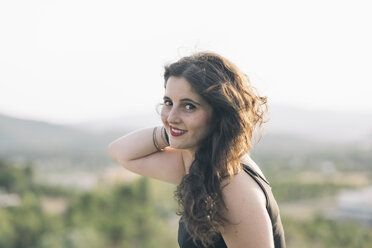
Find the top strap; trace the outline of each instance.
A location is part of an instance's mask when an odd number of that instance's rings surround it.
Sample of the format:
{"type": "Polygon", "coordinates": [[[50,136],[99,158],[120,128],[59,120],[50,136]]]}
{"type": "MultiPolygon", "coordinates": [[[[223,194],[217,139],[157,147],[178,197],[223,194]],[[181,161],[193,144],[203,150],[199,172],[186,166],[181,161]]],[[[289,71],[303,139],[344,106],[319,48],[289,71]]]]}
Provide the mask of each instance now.
{"type": "Polygon", "coordinates": [[[268,188],[270,188],[270,184],[261,176],[255,171],[247,165],[243,164],[243,168],[256,182],[259,185],[263,192],[265,196],[266,200],[266,209],[269,210],[269,204],[270,206],[269,200],[269,196],[267,191],[265,187],[262,183],[261,180],[265,182],[266,183],[268,188]]]}
{"type": "Polygon", "coordinates": [[[252,174],[256,177],[258,177],[262,180],[267,184],[270,186],[270,183],[258,173],[253,169],[249,166],[243,163],[242,162],[243,168],[247,173],[252,174]]]}

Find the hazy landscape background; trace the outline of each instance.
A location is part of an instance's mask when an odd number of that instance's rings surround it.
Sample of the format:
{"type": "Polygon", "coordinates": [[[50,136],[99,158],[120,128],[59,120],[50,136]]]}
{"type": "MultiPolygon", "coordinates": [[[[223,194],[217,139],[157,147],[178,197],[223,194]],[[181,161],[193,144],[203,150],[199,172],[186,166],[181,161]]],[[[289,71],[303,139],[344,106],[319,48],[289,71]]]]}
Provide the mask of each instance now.
{"type": "Polygon", "coordinates": [[[175,214],[177,207],[173,198],[174,185],[134,175],[123,169],[108,155],[108,143],[134,129],[160,124],[155,108],[163,95],[163,66],[198,51],[215,51],[233,62],[247,74],[260,94],[269,98],[269,122],[265,125],[263,138],[252,150],[252,157],[260,166],[270,182],[279,205],[289,248],[355,247],[370,248],[372,243],[372,103],[370,96],[372,89],[372,43],[370,2],[362,0],[348,1],[326,0],[301,1],[289,0],[248,1],[244,0],[220,1],[205,0],[111,1],[90,0],[36,1],[0,1],[0,247],[74,248],[87,247],[130,248],[177,247],[177,230],[179,216],[175,214]]]}
{"type": "MultiPolygon", "coordinates": [[[[53,239],[58,247],[86,247],[82,244],[93,237],[97,240],[90,244],[94,247],[160,247],[176,247],[178,218],[175,213],[176,204],[172,194],[176,186],[151,179],[147,179],[133,174],[124,169],[109,156],[107,146],[113,140],[137,128],[160,124],[156,112],[149,111],[107,120],[71,125],[57,125],[38,120],[20,119],[0,114],[0,219],[0,247],[23,247],[28,246],[47,247],[53,239]],[[18,221],[19,211],[23,211],[29,221],[27,225],[18,221]],[[148,221],[149,215],[157,215],[153,221],[148,221]],[[147,209],[133,211],[145,205],[147,209]]],[[[372,235],[372,119],[370,114],[323,111],[312,111],[282,106],[272,106],[268,116],[270,120],[264,127],[264,137],[252,150],[252,158],[260,165],[271,184],[280,207],[287,239],[288,247],[370,247],[372,235]]]]}
{"type": "MultiPolygon", "coordinates": [[[[0,154],[5,157],[35,158],[46,157],[56,157],[65,158],[67,154],[70,159],[83,157],[86,162],[86,155],[95,156],[92,160],[97,162],[97,166],[102,165],[103,161],[107,162],[111,161],[107,152],[107,145],[115,139],[133,130],[161,124],[158,114],[154,111],[139,112],[112,119],[82,123],[74,125],[57,125],[43,121],[16,118],[0,114],[0,154]]],[[[308,110],[284,106],[270,106],[264,127],[264,138],[257,147],[262,150],[287,148],[294,149],[322,146],[337,147],[349,146],[354,147],[362,147],[367,150],[371,149],[372,133],[372,114],[345,112],[320,111],[308,110]]]]}

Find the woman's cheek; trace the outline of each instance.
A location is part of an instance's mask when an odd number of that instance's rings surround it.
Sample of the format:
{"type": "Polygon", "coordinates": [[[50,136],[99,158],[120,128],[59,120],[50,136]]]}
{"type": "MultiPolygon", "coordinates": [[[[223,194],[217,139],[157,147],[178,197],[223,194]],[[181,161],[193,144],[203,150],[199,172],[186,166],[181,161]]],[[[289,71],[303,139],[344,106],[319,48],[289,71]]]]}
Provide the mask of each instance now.
{"type": "Polygon", "coordinates": [[[165,127],[167,124],[167,116],[163,111],[161,114],[161,120],[163,123],[165,127]]]}

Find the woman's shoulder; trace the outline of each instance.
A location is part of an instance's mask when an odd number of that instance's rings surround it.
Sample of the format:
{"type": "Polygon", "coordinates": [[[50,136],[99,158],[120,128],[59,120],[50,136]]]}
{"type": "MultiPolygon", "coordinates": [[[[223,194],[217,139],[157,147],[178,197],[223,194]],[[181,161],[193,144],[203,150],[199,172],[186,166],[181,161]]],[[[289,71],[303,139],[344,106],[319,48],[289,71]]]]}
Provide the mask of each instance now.
{"type": "MultiPolygon", "coordinates": [[[[221,182],[222,194],[227,207],[229,208],[230,213],[230,217],[239,216],[238,212],[241,207],[247,205],[252,206],[250,207],[266,208],[266,198],[264,193],[261,188],[253,178],[242,168],[234,175],[230,179],[226,179],[221,182]],[[238,213],[234,213],[235,210],[238,213]]],[[[263,175],[261,171],[257,165],[248,157],[241,161],[246,164],[259,173],[263,175]]]]}
{"type": "MultiPolygon", "coordinates": [[[[253,178],[241,168],[238,173],[233,176],[230,180],[226,179],[222,181],[222,194],[226,203],[231,205],[238,204],[242,203],[242,201],[250,203],[251,202],[255,202],[252,204],[261,204],[266,207],[266,199],[264,194],[261,188],[253,178]]],[[[234,206],[229,206],[232,207],[234,206]]]]}
{"type": "Polygon", "coordinates": [[[264,175],[259,166],[255,163],[251,157],[247,154],[248,155],[243,156],[241,162],[241,163],[246,165],[248,166],[256,172],[263,178],[266,180],[265,176],[264,175]]]}
{"type": "Polygon", "coordinates": [[[229,185],[227,190],[231,189],[231,190],[236,187],[238,189],[241,187],[247,186],[249,190],[250,189],[255,188],[260,188],[254,180],[247,174],[243,168],[243,164],[249,167],[263,178],[266,180],[266,179],[263,173],[260,168],[252,159],[249,155],[246,155],[242,157],[241,161],[242,167],[232,178],[228,178],[224,179],[221,183],[222,189],[226,186],[229,185]]]}
{"type": "MultiPolygon", "coordinates": [[[[270,221],[266,208],[266,199],[265,195],[260,187],[252,177],[242,169],[237,174],[233,176],[229,182],[222,188],[222,195],[227,209],[224,209],[223,216],[232,223],[223,227],[222,235],[227,242],[231,244],[236,243],[238,247],[242,247],[237,244],[250,244],[253,237],[255,237],[261,233],[267,233],[266,237],[272,237],[270,221]]],[[[252,245],[254,247],[260,247],[258,246],[252,245]]],[[[266,239],[264,243],[268,242],[266,239]]]]}

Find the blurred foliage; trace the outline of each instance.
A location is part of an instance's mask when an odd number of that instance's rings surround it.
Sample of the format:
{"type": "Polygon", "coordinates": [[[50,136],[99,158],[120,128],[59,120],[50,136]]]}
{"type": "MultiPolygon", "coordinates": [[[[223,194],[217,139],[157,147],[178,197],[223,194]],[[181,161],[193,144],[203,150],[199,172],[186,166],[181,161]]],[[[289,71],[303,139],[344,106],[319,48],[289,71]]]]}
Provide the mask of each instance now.
{"type": "MultiPolygon", "coordinates": [[[[11,248],[32,247],[39,248],[54,247],[58,248],[103,247],[115,248],[178,247],[177,240],[177,228],[178,218],[175,213],[177,205],[172,195],[176,186],[143,177],[128,184],[102,185],[88,191],[80,191],[41,184],[34,180],[34,173],[32,164],[19,166],[0,160],[0,194],[13,193],[18,195],[21,199],[20,204],[16,206],[0,207],[0,248],[11,248]],[[58,213],[48,212],[43,204],[47,197],[63,199],[66,204],[65,209],[58,213]]],[[[372,231],[371,227],[328,219],[319,215],[308,219],[296,219],[292,216],[282,216],[288,248],[327,247],[364,248],[371,247],[372,239],[372,231]]],[[[281,168],[283,173],[278,175],[266,167],[264,172],[270,175],[269,179],[272,183],[273,191],[279,203],[319,197],[326,195],[333,195],[343,188],[354,186],[345,184],[316,181],[310,181],[304,182],[294,171],[282,169],[292,164],[278,160],[277,167],[282,163],[287,165],[281,168]]],[[[359,166],[360,170],[370,172],[367,167],[359,166]]],[[[367,156],[359,159],[365,159],[370,160],[367,156]]]]}
{"type": "Polygon", "coordinates": [[[343,222],[327,219],[321,216],[316,216],[309,220],[297,220],[288,216],[281,216],[285,228],[285,232],[287,247],[316,248],[334,248],[338,247],[349,248],[370,248],[372,243],[372,229],[366,226],[362,226],[357,223],[347,222],[343,222]]]}
{"type": "Polygon", "coordinates": [[[321,197],[327,195],[332,195],[336,193],[340,190],[346,188],[352,188],[348,185],[328,183],[304,183],[297,181],[285,181],[281,182],[271,183],[272,190],[275,197],[278,202],[282,202],[295,201],[303,199],[316,198],[321,197]]]}
{"type": "MultiPolygon", "coordinates": [[[[0,205],[0,247],[8,248],[35,247],[98,247],[177,247],[176,235],[169,236],[169,228],[175,228],[166,222],[170,219],[176,217],[174,205],[157,201],[165,197],[158,198],[159,185],[153,185],[154,181],[147,178],[142,178],[127,185],[116,185],[109,188],[98,188],[88,192],[65,191],[48,186],[48,190],[32,181],[32,168],[18,168],[7,164],[2,161],[0,165],[0,185],[6,192],[20,195],[21,205],[3,208],[0,205]],[[42,197],[46,195],[54,195],[63,196],[69,203],[67,208],[62,214],[51,214],[42,210],[42,197]]],[[[162,186],[164,190],[172,191],[172,189],[162,186]]]]}
{"type": "Polygon", "coordinates": [[[362,172],[372,175],[372,155],[371,148],[364,148],[359,145],[348,144],[342,145],[319,144],[309,147],[301,148],[301,144],[299,144],[295,147],[289,147],[286,141],[282,141],[284,148],[280,146],[271,148],[258,145],[252,149],[252,154],[256,161],[259,161],[260,166],[265,172],[265,174],[269,174],[275,178],[278,174],[281,175],[289,172],[295,174],[304,171],[317,171],[317,172],[331,169],[343,172],[362,172]]]}

